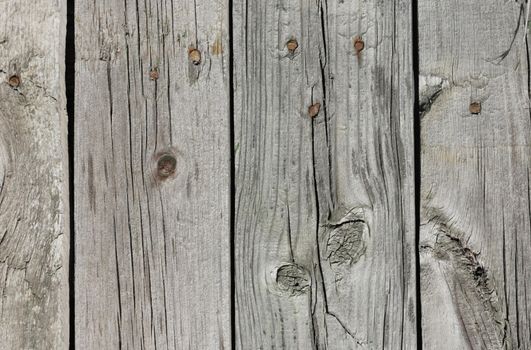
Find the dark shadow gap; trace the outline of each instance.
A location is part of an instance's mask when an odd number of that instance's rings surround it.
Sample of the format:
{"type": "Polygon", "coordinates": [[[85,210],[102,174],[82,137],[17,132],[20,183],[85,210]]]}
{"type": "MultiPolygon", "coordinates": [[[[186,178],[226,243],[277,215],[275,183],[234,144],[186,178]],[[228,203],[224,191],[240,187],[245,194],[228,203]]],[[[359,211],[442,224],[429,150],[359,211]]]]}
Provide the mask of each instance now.
{"type": "Polygon", "coordinates": [[[65,75],[66,99],[66,106],[68,117],[68,148],[69,180],[69,221],[70,225],[69,229],[70,233],[69,274],[69,349],[75,349],[75,252],[75,247],[74,200],[74,110],[75,88],[75,37],[74,14],[75,0],[67,0],[67,25],[65,55],[65,75]]]}
{"type": "Polygon", "coordinates": [[[236,349],[236,328],[235,293],[235,234],[235,178],[235,145],[234,100],[234,48],[233,44],[234,40],[233,25],[233,0],[228,0],[228,7],[229,41],[229,118],[230,140],[230,227],[230,257],[231,287],[230,307],[231,309],[231,349],[236,349]]]}
{"type": "Polygon", "coordinates": [[[421,290],[420,286],[421,282],[420,265],[420,232],[421,184],[421,125],[420,116],[419,93],[419,57],[418,14],[418,0],[412,0],[412,56],[414,80],[414,144],[415,188],[415,260],[416,282],[416,302],[417,306],[416,310],[417,330],[417,349],[422,349],[423,345],[422,340],[422,317],[421,290]]]}

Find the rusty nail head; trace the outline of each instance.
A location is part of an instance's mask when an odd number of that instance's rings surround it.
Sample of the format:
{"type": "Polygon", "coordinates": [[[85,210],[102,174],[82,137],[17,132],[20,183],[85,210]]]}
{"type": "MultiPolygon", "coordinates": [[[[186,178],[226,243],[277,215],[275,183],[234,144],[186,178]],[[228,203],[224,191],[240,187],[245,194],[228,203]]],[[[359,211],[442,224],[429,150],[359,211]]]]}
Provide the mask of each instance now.
{"type": "Polygon", "coordinates": [[[296,39],[290,39],[287,43],[286,45],[289,52],[292,54],[295,52],[298,47],[298,43],[296,39]]]}
{"type": "Polygon", "coordinates": [[[153,80],[157,80],[159,77],[159,73],[157,69],[155,68],[150,71],[150,79],[153,80]]]}
{"type": "Polygon", "coordinates": [[[21,80],[19,76],[17,75],[13,75],[8,79],[8,83],[11,87],[15,88],[19,86],[20,86],[21,80]]]}
{"type": "Polygon", "coordinates": [[[317,116],[318,115],[320,111],[321,105],[318,101],[317,103],[315,103],[309,107],[308,112],[309,116],[313,118],[317,116]]]}
{"type": "Polygon", "coordinates": [[[160,178],[164,179],[169,177],[175,173],[176,167],[176,160],[174,156],[170,154],[164,154],[158,159],[157,166],[157,173],[160,178]]]}
{"type": "Polygon", "coordinates": [[[191,62],[195,65],[199,65],[201,61],[201,52],[197,49],[190,49],[189,52],[189,58],[191,62]]]}
{"type": "Polygon", "coordinates": [[[360,36],[357,36],[354,40],[354,47],[358,53],[362,51],[364,48],[364,42],[360,36]]]}
{"type": "Polygon", "coordinates": [[[470,113],[474,114],[478,114],[481,113],[481,103],[479,102],[471,102],[469,108],[470,113]]]}

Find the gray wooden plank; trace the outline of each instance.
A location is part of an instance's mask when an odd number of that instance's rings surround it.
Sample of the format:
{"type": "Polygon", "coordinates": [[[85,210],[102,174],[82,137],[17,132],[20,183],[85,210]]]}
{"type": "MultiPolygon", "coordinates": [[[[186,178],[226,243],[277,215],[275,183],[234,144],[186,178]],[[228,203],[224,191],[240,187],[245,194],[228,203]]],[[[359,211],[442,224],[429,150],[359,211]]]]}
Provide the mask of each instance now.
{"type": "Polygon", "coordinates": [[[76,241],[75,317],[76,349],[229,349],[231,341],[230,320],[230,154],[228,6],[225,0],[174,1],[170,0],[97,2],[82,0],[76,2],[76,25],[75,214],[76,241]]]}
{"type": "Polygon", "coordinates": [[[235,170],[235,328],[237,349],[416,349],[415,255],[413,117],[414,88],[412,66],[411,7],[409,1],[284,1],[235,0],[234,4],[235,170]]]}
{"type": "Polygon", "coordinates": [[[421,284],[423,344],[425,349],[531,349],[531,263],[530,193],[531,135],[529,92],[529,58],[525,24],[527,6],[523,1],[480,1],[419,1],[419,34],[422,168],[421,183],[421,284]]]}
{"type": "Polygon", "coordinates": [[[0,349],[68,349],[69,337],[69,288],[68,284],[69,266],[69,232],[67,123],[64,75],[66,16],[66,2],[37,0],[33,1],[0,0],[0,258],[0,349]]]}

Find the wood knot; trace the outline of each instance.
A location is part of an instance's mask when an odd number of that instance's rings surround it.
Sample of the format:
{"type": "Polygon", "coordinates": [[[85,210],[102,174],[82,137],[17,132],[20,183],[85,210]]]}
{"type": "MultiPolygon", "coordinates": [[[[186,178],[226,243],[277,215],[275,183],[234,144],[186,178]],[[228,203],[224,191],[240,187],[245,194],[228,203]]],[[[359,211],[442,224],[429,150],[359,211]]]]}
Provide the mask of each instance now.
{"type": "Polygon", "coordinates": [[[296,39],[291,39],[287,42],[286,46],[290,54],[294,54],[298,47],[298,43],[296,39]]]}
{"type": "Polygon", "coordinates": [[[357,55],[358,54],[362,51],[363,51],[365,45],[363,40],[360,36],[356,36],[354,39],[354,47],[356,51],[357,55]]]}
{"type": "Polygon", "coordinates": [[[193,48],[189,50],[189,58],[193,65],[199,65],[201,62],[201,52],[197,49],[193,48]]]}
{"type": "Polygon", "coordinates": [[[479,102],[471,102],[469,106],[469,110],[471,114],[476,114],[476,115],[481,113],[481,103],[479,102]]]}
{"type": "Polygon", "coordinates": [[[157,68],[155,68],[151,70],[149,74],[150,79],[154,81],[159,79],[159,73],[157,68]]]}
{"type": "Polygon", "coordinates": [[[294,263],[288,263],[280,266],[276,269],[274,278],[276,287],[275,290],[280,296],[297,296],[302,295],[308,292],[311,284],[311,279],[306,269],[294,263]]]}
{"type": "Polygon", "coordinates": [[[15,88],[19,87],[21,83],[21,79],[20,76],[16,75],[11,75],[8,80],[8,84],[12,87],[15,88]]]}
{"type": "Polygon", "coordinates": [[[334,230],[330,232],[327,244],[327,259],[331,265],[342,265],[346,264],[350,265],[356,263],[366,251],[366,245],[364,237],[368,229],[367,224],[362,220],[354,220],[339,224],[334,230]]]}
{"type": "Polygon", "coordinates": [[[176,167],[177,161],[173,154],[165,153],[160,156],[157,161],[157,168],[156,170],[157,176],[160,180],[164,180],[170,177],[175,174],[176,167]]]}
{"type": "Polygon", "coordinates": [[[337,269],[350,266],[358,262],[365,253],[367,248],[367,240],[369,236],[369,228],[365,216],[365,210],[361,208],[354,208],[343,214],[340,220],[328,225],[332,230],[329,232],[326,247],[326,258],[333,269],[337,269]]]}
{"type": "Polygon", "coordinates": [[[321,105],[318,101],[317,103],[315,103],[308,108],[308,115],[312,118],[316,117],[319,113],[320,111],[321,105]]]}

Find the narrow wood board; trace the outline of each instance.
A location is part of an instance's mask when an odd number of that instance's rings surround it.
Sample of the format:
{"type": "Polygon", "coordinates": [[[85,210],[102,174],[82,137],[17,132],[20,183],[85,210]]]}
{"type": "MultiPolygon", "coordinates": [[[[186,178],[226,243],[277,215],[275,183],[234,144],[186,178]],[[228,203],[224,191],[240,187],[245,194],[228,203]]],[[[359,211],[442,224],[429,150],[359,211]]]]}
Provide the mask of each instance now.
{"type": "Polygon", "coordinates": [[[0,349],[68,349],[69,337],[69,232],[67,118],[64,76],[66,20],[66,2],[42,1],[0,0],[0,285],[0,349]]]}
{"type": "Polygon", "coordinates": [[[236,0],[234,4],[235,176],[235,348],[241,349],[416,349],[415,247],[413,118],[412,9],[409,1],[282,1],[236,0]]]}
{"type": "Polygon", "coordinates": [[[529,58],[526,30],[527,5],[521,1],[430,1],[419,1],[419,35],[422,172],[421,179],[421,273],[422,333],[424,349],[531,349],[531,244],[530,209],[531,125],[529,97],[529,58]]]}
{"type": "Polygon", "coordinates": [[[123,1],[111,0],[103,2],[81,0],[76,3],[75,230],[75,327],[76,349],[229,349],[231,341],[230,318],[230,152],[228,7],[226,0],[214,1],[123,1]],[[198,53],[191,49],[199,49],[201,56],[196,65],[191,59],[198,53]],[[159,167],[161,158],[166,163],[159,167]]]}

